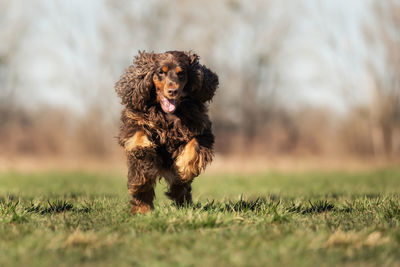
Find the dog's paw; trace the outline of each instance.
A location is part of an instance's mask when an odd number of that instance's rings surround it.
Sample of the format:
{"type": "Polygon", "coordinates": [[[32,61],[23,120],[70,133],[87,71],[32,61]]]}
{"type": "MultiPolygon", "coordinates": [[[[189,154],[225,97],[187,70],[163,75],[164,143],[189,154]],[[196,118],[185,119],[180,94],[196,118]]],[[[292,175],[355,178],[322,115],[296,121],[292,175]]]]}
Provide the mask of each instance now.
{"type": "Polygon", "coordinates": [[[187,182],[199,175],[203,167],[203,159],[199,152],[199,145],[196,139],[194,138],[188,143],[187,143],[183,150],[176,159],[175,164],[177,171],[181,179],[185,182],[187,182]]]}
{"type": "Polygon", "coordinates": [[[152,207],[150,205],[146,204],[142,204],[140,205],[133,205],[131,208],[131,213],[132,215],[141,214],[145,214],[152,210],[152,207]]]}

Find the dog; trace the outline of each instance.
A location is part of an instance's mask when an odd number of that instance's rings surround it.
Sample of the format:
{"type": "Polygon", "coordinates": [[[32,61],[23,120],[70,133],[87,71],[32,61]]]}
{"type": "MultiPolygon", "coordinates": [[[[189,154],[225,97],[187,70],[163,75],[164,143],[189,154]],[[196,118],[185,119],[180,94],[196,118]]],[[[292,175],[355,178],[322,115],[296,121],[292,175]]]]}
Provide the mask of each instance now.
{"type": "Polygon", "coordinates": [[[199,63],[199,56],[191,52],[169,51],[162,53],[139,52],[132,65],[128,67],[115,86],[115,91],[121,99],[121,103],[124,107],[121,116],[121,123],[118,141],[127,154],[128,168],[128,191],[132,198],[131,203],[131,214],[143,214],[153,209],[154,191],[155,184],[158,179],[164,178],[168,185],[167,196],[179,206],[187,205],[192,203],[191,187],[192,180],[199,175],[212,160],[214,139],[208,114],[208,104],[212,99],[219,84],[218,76],[207,67],[199,63]]]}

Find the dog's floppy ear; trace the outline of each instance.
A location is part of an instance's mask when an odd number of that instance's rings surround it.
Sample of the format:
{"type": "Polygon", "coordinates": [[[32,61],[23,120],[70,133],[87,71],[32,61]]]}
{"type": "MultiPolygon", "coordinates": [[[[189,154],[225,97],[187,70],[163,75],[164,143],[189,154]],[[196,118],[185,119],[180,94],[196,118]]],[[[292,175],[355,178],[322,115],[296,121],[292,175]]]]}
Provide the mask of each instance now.
{"type": "Polygon", "coordinates": [[[197,99],[203,102],[210,101],[213,97],[218,86],[219,85],[218,76],[204,65],[199,64],[199,56],[190,52],[185,52],[188,57],[190,62],[189,79],[187,85],[192,97],[197,99]]]}
{"type": "Polygon", "coordinates": [[[147,106],[147,102],[151,99],[151,91],[154,86],[152,78],[156,69],[156,54],[152,53],[147,53],[144,51],[139,51],[138,57],[136,56],[132,65],[127,68],[125,73],[121,77],[119,81],[115,85],[115,90],[120,98],[123,105],[131,106],[135,109],[140,110],[145,110],[147,106]]]}

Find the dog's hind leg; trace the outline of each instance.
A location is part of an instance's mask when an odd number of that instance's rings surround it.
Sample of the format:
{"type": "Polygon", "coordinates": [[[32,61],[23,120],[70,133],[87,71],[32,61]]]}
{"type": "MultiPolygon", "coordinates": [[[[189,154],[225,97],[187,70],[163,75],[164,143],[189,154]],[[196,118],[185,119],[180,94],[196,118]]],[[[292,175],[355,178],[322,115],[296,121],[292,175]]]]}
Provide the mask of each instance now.
{"type": "Polygon", "coordinates": [[[176,175],[171,172],[165,172],[162,174],[169,186],[169,190],[165,193],[168,198],[172,200],[179,206],[183,206],[192,203],[192,197],[191,190],[192,192],[191,184],[191,180],[190,182],[182,183],[182,182],[176,175]]]}
{"type": "Polygon", "coordinates": [[[166,196],[172,200],[175,201],[176,205],[181,206],[188,205],[192,204],[192,195],[191,191],[192,191],[191,185],[190,183],[180,184],[182,183],[178,183],[170,185],[169,190],[170,191],[166,192],[166,196]]]}

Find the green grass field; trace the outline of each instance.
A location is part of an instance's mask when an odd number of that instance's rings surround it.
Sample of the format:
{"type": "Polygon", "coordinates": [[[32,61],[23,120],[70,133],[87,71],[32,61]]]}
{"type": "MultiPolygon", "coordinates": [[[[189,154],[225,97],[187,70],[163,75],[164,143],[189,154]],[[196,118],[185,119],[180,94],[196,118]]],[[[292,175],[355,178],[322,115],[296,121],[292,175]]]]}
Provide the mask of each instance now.
{"type": "Polygon", "coordinates": [[[100,174],[80,172],[54,172],[29,174],[9,173],[0,173],[0,266],[70,266],[74,265],[97,266],[125,266],[129,265],[158,266],[263,266],[271,265],[290,266],[320,266],[343,265],[376,266],[400,266],[400,169],[388,169],[361,173],[331,172],[310,172],[286,174],[272,173],[253,175],[203,175],[195,180],[193,189],[194,205],[183,209],[175,208],[164,196],[165,184],[158,184],[155,210],[147,215],[130,216],[124,174],[100,174]]]}

